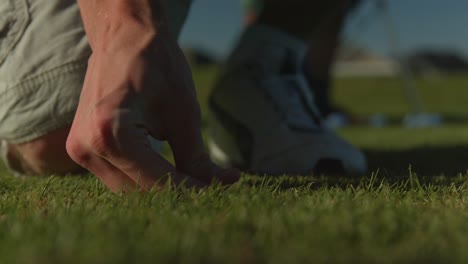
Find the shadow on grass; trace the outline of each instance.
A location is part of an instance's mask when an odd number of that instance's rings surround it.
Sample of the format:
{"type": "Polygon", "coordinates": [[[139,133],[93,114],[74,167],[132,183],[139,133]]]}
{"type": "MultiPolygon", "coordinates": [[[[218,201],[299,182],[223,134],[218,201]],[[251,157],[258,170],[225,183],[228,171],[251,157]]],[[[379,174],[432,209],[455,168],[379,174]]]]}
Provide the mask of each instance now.
{"type": "Polygon", "coordinates": [[[383,176],[389,177],[409,174],[409,168],[411,165],[411,170],[418,175],[427,177],[444,175],[453,176],[461,173],[466,174],[468,167],[468,146],[423,146],[405,150],[397,150],[393,151],[369,149],[364,150],[367,156],[370,171],[375,171],[379,170],[383,176]]]}
{"type": "MultiPolygon", "coordinates": [[[[442,120],[443,125],[467,125],[468,123],[468,116],[464,114],[444,114],[440,116],[442,120]]],[[[385,117],[385,125],[388,126],[401,126],[403,122],[403,120],[405,116],[399,115],[401,116],[391,116],[385,117]]],[[[352,120],[351,121],[351,126],[363,126],[365,127],[369,126],[369,122],[371,118],[371,116],[357,116],[352,120]]]]}
{"type": "Polygon", "coordinates": [[[427,146],[404,150],[387,151],[370,149],[364,150],[368,158],[370,173],[353,177],[349,176],[316,175],[312,177],[308,176],[256,176],[244,178],[244,183],[255,187],[268,186],[283,190],[293,188],[309,188],[313,189],[326,188],[340,188],[345,189],[349,187],[378,187],[383,182],[390,185],[399,186],[404,186],[409,189],[412,188],[414,182],[422,186],[448,186],[453,185],[458,187],[468,185],[468,179],[467,173],[468,163],[468,146],[451,147],[439,146],[427,146]]]}
{"type": "Polygon", "coordinates": [[[324,189],[340,189],[345,190],[350,188],[355,189],[360,189],[377,190],[383,185],[402,190],[421,189],[430,189],[436,187],[447,187],[452,186],[458,189],[468,187],[468,177],[466,174],[455,176],[445,176],[441,175],[425,176],[419,176],[415,174],[410,175],[408,172],[406,175],[385,176],[382,174],[372,174],[372,176],[349,177],[339,176],[341,177],[324,175],[318,176],[263,176],[253,175],[243,178],[242,183],[246,185],[260,189],[283,190],[294,189],[310,189],[315,190],[324,189]]]}
{"type": "MultiPolygon", "coordinates": [[[[369,186],[377,186],[384,182],[388,184],[403,185],[409,181],[416,178],[419,184],[437,186],[447,186],[451,185],[460,186],[468,186],[468,146],[423,146],[410,149],[400,150],[363,149],[368,159],[369,171],[368,175],[348,176],[325,175],[303,176],[266,176],[252,175],[243,178],[242,182],[247,185],[258,187],[263,186],[268,186],[282,190],[293,188],[304,188],[317,189],[325,187],[328,188],[340,188],[345,189],[351,186],[356,187],[369,186]]],[[[4,165],[0,163],[0,179],[10,178],[14,181],[17,181],[6,169],[4,165]]],[[[69,175],[68,179],[86,179],[95,178],[89,173],[75,175],[69,175]]],[[[33,179],[46,179],[49,177],[33,177],[33,179]]]]}

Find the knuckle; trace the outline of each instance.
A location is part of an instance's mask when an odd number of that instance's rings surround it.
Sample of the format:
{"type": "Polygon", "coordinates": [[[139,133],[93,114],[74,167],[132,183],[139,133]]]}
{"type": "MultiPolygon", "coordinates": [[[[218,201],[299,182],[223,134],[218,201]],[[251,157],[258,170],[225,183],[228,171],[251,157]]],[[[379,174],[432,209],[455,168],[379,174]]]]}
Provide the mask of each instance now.
{"type": "Polygon", "coordinates": [[[71,159],[77,163],[83,166],[85,166],[90,158],[90,154],[88,150],[76,139],[73,137],[69,137],[66,142],[66,150],[71,159]]]}
{"type": "Polygon", "coordinates": [[[88,132],[88,144],[92,151],[97,154],[101,156],[107,156],[111,154],[115,149],[115,143],[114,120],[107,112],[98,110],[93,113],[91,120],[91,128],[88,132]]]}
{"type": "Polygon", "coordinates": [[[67,152],[74,161],[85,167],[92,156],[97,155],[103,157],[110,156],[115,148],[115,139],[113,131],[113,126],[114,120],[104,111],[97,107],[90,115],[83,126],[71,133],[67,140],[66,145],[67,152]]]}

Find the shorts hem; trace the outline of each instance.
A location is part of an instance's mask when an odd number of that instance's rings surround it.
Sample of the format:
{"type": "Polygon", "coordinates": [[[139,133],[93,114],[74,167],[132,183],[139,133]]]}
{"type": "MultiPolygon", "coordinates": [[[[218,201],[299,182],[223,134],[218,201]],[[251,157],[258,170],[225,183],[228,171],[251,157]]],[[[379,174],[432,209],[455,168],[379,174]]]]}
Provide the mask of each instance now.
{"type": "Polygon", "coordinates": [[[34,131],[27,131],[30,133],[21,133],[23,134],[6,140],[6,141],[11,144],[20,144],[29,142],[39,138],[46,135],[51,132],[56,130],[67,126],[72,124],[75,114],[76,113],[70,113],[65,115],[60,119],[62,120],[57,120],[41,127],[39,128],[35,127],[34,131]]]}
{"type": "MultiPolygon", "coordinates": [[[[76,79],[76,72],[82,72],[86,71],[87,63],[87,58],[83,58],[72,62],[67,63],[37,75],[33,76],[11,86],[4,93],[0,94],[0,104],[16,97],[26,97],[31,96],[40,89],[51,89],[51,87],[56,87],[61,85],[57,83],[76,79]]],[[[42,122],[40,126],[37,126],[19,129],[9,135],[1,138],[11,144],[19,144],[28,142],[36,139],[58,129],[72,124],[75,114],[76,108],[57,113],[57,112],[51,109],[43,113],[50,111],[46,117],[40,115],[37,117],[46,120],[46,122],[42,122]]],[[[27,125],[27,120],[22,122],[27,125]]],[[[81,87],[83,79],[79,84],[81,87]]],[[[81,92],[77,92],[78,97],[81,92]]],[[[32,114],[30,118],[35,118],[32,114]]]]}

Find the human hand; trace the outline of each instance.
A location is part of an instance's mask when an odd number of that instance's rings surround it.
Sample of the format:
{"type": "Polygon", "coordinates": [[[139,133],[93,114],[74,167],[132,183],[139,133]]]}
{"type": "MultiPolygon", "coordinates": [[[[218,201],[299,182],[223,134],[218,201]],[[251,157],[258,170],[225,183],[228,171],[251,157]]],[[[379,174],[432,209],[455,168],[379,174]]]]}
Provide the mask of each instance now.
{"type": "Polygon", "coordinates": [[[89,60],[87,72],[76,115],[67,142],[67,150],[73,160],[95,174],[110,188],[115,191],[137,186],[145,190],[164,184],[167,175],[177,184],[184,182],[190,186],[203,186],[216,179],[224,183],[232,183],[238,180],[240,173],[236,170],[223,170],[212,163],[204,149],[200,131],[200,109],[198,104],[190,70],[178,45],[162,22],[157,29],[139,21],[126,20],[124,25],[121,19],[116,21],[117,26],[113,29],[112,13],[104,13],[90,3],[95,1],[82,1],[81,7],[87,32],[93,52],[89,60]],[[168,141],[174,153],[176,168],[152,149],[148,140],[148,135],[162,141],[168,141]],[[95,25],[108,25],[107,30],[95,25]]]}

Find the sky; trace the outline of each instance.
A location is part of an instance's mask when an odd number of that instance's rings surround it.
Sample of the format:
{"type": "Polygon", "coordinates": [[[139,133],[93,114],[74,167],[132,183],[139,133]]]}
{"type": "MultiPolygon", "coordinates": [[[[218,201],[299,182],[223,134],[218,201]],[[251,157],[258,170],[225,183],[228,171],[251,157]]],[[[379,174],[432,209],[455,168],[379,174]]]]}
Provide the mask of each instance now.
{"type": "MultiPolygon", "coordinates": [[[[454,50],[468,58],[468,0],[388,0],[390,9],[389,9],[397,37],[398,49],[400,53],[406,54],[419,49],[447,49],[454,50]]],[[[180,39],[181,47],[195,47],[203,49],[222,59],[226,57],[243,29],[243,11],[239,0],[195,0],[190,14],[180,39]]],[[[343,33],[344,42],[366,48],[376,53],[386,55],[392,53],[384,20],[373,4],[374,0],[367,0],[349,19],[343,33]]]]}

